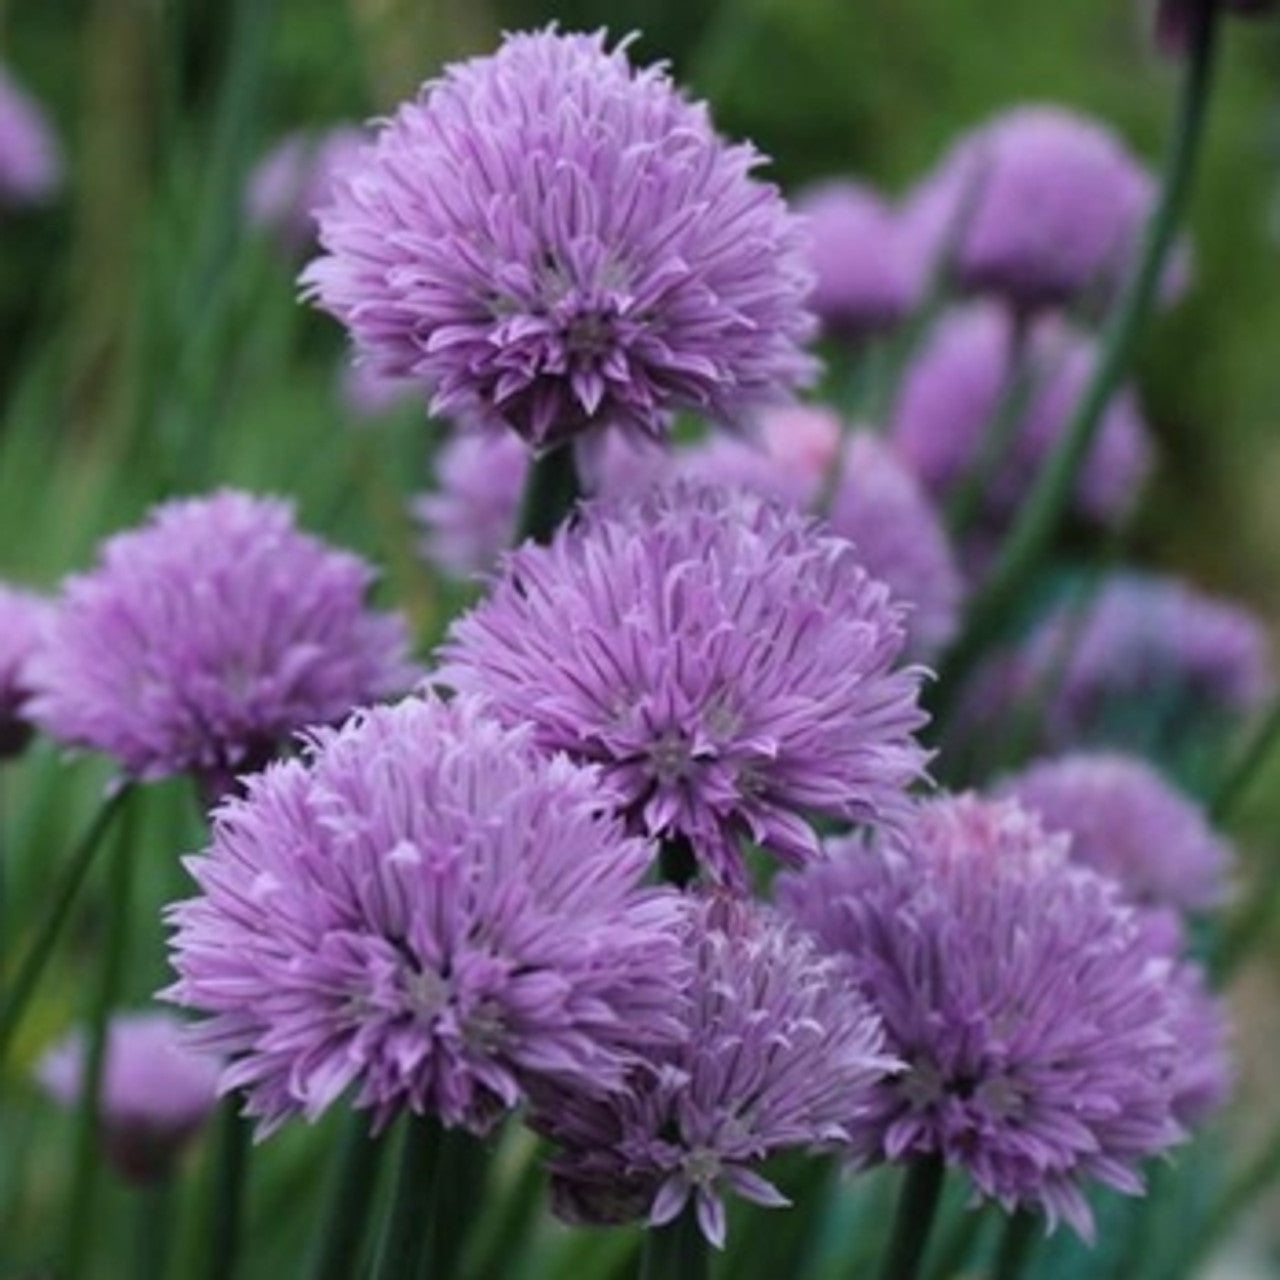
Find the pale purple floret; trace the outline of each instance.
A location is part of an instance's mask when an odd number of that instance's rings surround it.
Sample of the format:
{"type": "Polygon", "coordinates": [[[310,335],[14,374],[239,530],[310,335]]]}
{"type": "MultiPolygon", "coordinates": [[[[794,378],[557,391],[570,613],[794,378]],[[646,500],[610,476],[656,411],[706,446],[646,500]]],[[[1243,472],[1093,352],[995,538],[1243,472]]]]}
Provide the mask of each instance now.
{"type": "Polygon", "coordinates": [[[383,376],[367,364],[356,361],[346,361],[342,367],[338,381],[338,393],[343,406],[359,422],[373,421],[382,418],[404,406],[422,398],[420,387],[414,382],[383,376]]]}
{"type": "Polygon", "coordinates": [[[1274,690],[1268,635],[1259,618],[1242,606],[1209,596],[1178,578],[1129,571],[1112,576],[1091,599],[1064,601],[1044,619],[1018,650],[996,654],[977,674],[965,698],[965,722],[978,733],[1003,719],[1018,704],[1038,706],[1037,744],[1045,751],[1060,751],[1088,744],[1144,744],[1153,727],[1163,741],[1181,731],[1212,728],[1256,710],[1274,690]]]}
{"type": "Polygon", "coordinates": [[[300,253],[315,243],[317,230],[315,212],[331,200],[333,176],[358,154],[371,135],[356,126],[340,126],[323,133],[293,133],[283,138],[258,162],[250,174],[244,200],[245,215],[252,224],[275,235],[289,252],[300,253]]]}
{"type": "Polygon", "coordinates": [[[169,502],[156,508],[145,525],[107,540],[91,573],[68,579],[47,639],[31,665],[31,717],[54,738],[68,745],[98,750],[116,758],[129,775],[148,780],[191,771],[213,796],[226,789],[235,771],[255,767],[304,726],[337,721],[358,704],[402,693],[418,675],[407,659],[407,628],[400,616],[373,612],[364,602],[376,574],[367,562],[296,529],[291,504],[226,489],[210,496],[169,502]]]}
{"type": "Polygon", "coordinates": [[[964,587],[959,567],[937,509],[914,476],[885,443],[869,431],[856,431],[843,438],[840,421],[834,413],[817,405],[770,411],[763,416],[759,441],[721,437],[672,455],[672,470],[708,482],[739,486],[823,517],[833,532],[851,541],[864,568],[888,586],[896,600],[908,604],[908,653],[923,660],[936,655],[955,634],[964,587]]]}
{"type": "Polygon", "coordinates": [[[733,422],[789,394],[815,370],[801,348],[814,326],[804,303],[811,284],[800,227],[775,188],[750,176],[763,159],[751,145],[729,145],[715,134],[706,107],[683,98],[661,65],[637,70],[628,62],[626,41],[609,51],[604,34],[561,34],[553,29],[509,35],[494,55],[454,64],[398,111],[335,180],[333,201],[318,212],[324,253],[302,275],[305,294],[347,326],[362,357],[389,376],[416,378],[432,391],[431,412],[446,417],[505,422],[538,448],[603,424],[661,437],[673,413],[683,408],[733,422]]]}
{"type": "MultiPolygon", "coordinates": [[[[991,303],[972,303],[947,313],[930,335],[903,378],[892,413],[893,445],[938,501],[946,501],[982,462],[985,443],[1014,388],[1015,378],[1025,379],[1029,389],[1022,394],[1023,411],[1016,417],[1011,442],[999,451],[999,460],[982,482],[979,512],[986,531],[999,533],[1016,511],[1069,424],[1073,410],[1090,379],[1099,353],[1093,339],[1055,319],[1041,320],[1030,332],[1024,357],[1015,357],[1015,321],[1002,309],[991,303]]],[[[1078,514],[1102,523],[1114,522],[1132,505],[1151,463],[1151,447],[1133,390],[1125,388],[1112,400],[1076,481],[1073,501],[1078,514]]]]}
{"type": "Polygon", "coordinates": [[[599,764],[636,829],[667,840],[686,839],[709,876],[739,888],[746,884],[741,842],[749,838],[791,864],[802,863],[819,852],[809,816],[816,813],[853,821],[895,822],[909,810],[906,790],[923,772],[927,756],[913,736],[926,719],[918,704],[921,670],[896,666],[904,641],[903,609],[891,602],[888,589],[864,571],[851,544],[825,534],[808,518],[745,492],[681,483],[632,499],[595,503],[546,547],[527,545],[507,558],[486,599],[452,625],[439,678],[453,687],[486,694],[507,721],[531,724],[541,746],[599,764]]]}
{"type": "Polygon", "coordinates": [[[1065,837],[1047,836],[1036,818],[1010,801],[987,801],[971,795],[925,803],[902,842],[851,840],[834,844],[831,859],[784,878],[779,893],[785,909],[849,962],[884,1023],[887,1049],[908,1063],[907,1071],[877,1087],[873,1108],[855,1121],[850,1151],[857,1163],[909,1160],[932,1154],[967,1172],[978,1193],[1005,1206],[1039,1209],[1052,1225],[1063,1219],[1088,1239],[1094,1227],[1084,1188],[1094,1180],[1131,1195],[1144,1192],[1138,1164],[1184,1138],[1174,1104],[1188,1079],[1185,1052],[1178,1039],[1184,1013],[1169,960],[1148,946],[1137,911],[1125,904],[1115,883],[1067,859],[1065,837]]]}
{"type": "Polygon", "coordinates": [[[911,313],[918,289],[914,268],[914,257],[903,237],[896,211],[872,188],[856,181],[832,180],[807,189],[796,198],[796,210],[808,220],[809,258],[817,282],[808,302],[826,328],[834,334],[857,340],[893,327],[911,313]]]}
{"type": "Polygon", "coordinates": [[[45,630],[52,620],[53,603],[36,594],[0,582],[0,761],[21,754],[30,739],[32,727],[27,705],[32,691],[31,666],[45,630]]]}
{"type": "Polygon", "coordinates": [[[1033,104],[1016,107],[964,135],[908,200],[903,215],[903,235],[913,254],[920,291],[951,248],[952,260],[945,264],[961,290],[998,293],[1016,310],[1026,312],[1111,295],[1131,269],[1154,194],[1147,171],[1112,131],[1101,123],[1061,106],[1033,104]]]}
{"type": "MultiPolygon", "coordinates": [[[[166,1012],[141,1012],[115,1015],[108,1024],[100,1099],[100,1115],[106,1154],[123,1177],[138,1184],[160,1181],[170,1176],[183,1149],[203,1125],[215,1106],[221,1062],[194,1049],[185,1041],[185,1024],[166,1012]]],[[[88,1045],[83,1031],[76,1031],[46,1053],[37,1066],[37,1078],[48,1093],[65,1108],[78,1107],[83,1090],[88,1045]]]]}
{"type": "Polygon", "coordinates": [[[1195,912],[1221,903],[1232,859],[1228,844],[1212,830],[1202,810],[1138,756],[1102,752],[1075,754],[1036,763],[1003,783],[1001,790],[1040,815],[1046,829],[1070,835],[1072,858],[1118,880],[1129,899],[1140,905],[1163,906],[1195,912]]]}
{"type": "Polygon", "coordinates": [[[0,66],[0,204],[16,206],[44,203],[54,195],[62,183],[63,164],[59,145],[41,110],[4,67],[0,66]]]}
{"type": "Polygon", "coordinates": [[[536,751],[528,730],[500,728],[476,699],[461,697],[447,705],[430,695],[358,713],[339,729],[317,731],[303,761],[278,762],[248,781],[247,794],[218,810],[210,851],[187,862],[201,895],[171,908],[173,964],[179,976],[165,997],[211,1016],[193,1032],[198,1042],[230,1059],[221,1088],[243,1089],[262,1136],[297,1114],[314,1120],[349,1089],[351,1106],[370,1109],[378,1130],[407,1109],[480,1134],[521,1101],[531,1080],[591,1098],[623,1085],[636,1047],[677,1035],[680,959],[678,894],[639,887],[653,860],[652,846],[624,834],[594,771],[536,751]]]}
{"type": "Polygon", "coordinates": [[[684,1031],[677,1044],[651,1053],[623,1092],[598,1100],[561,1092],[536,1093],[531,1125],[559,1147],[551,1162],[553,1205],[558,1215],[574,1224],[607,1225],[643,1217],[654,1227],[673,1221],[692,1200],[702,1234],[716,1247],[723,1247],[726,1233],[724,1198],[730,1192],[765,1208],[790,1203],[758,1170],[766,1157],[789,1148],[829,1148],[844,1141],[877,1079],[900,1065],[884,1051],[880,1023],[838,960],[822,955],[805,935],[759,904],[712,898],[687,902],[685,937],[691,981],[684,1009],[684,1031]]]}

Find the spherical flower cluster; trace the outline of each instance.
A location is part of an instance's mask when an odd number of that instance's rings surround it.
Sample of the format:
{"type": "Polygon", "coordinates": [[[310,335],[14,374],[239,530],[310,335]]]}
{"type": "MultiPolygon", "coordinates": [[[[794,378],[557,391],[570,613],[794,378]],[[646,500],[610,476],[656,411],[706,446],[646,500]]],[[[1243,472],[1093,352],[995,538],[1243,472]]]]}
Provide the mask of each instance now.
{"type": "MultiPolygon", "coordinates": [[[[1011,438],[982,487],[981,514],[986,525],[996,532],[1008,522],[1061,438],[1099,357],[1093,340],[1055,320],[1044,320],[1031,331],[1024,359],[1015,357],[1015,321],[994,304],[972,303],[949,313],[940,321],[906,373],[891,416],[893,445],[940,502],[956,491],[981,463],[989,431],[1001,429],[997,421],[1012,396],[1023,395],[1025,406],[1012,425],[1011,438]],[[1028,380],[1024,390],[1013,385],[1019,377],[1028,380]]],[[[1112,400],[1076,482],[1075,506],[1083,516],[1105,523],[1117,519],[1131,504],[1150,464],[1150,446],[1134,393],[1126,389],[1112,400]]]]}
{"type": "Polygon", "coordinates": [[[274,234],[289,252],[300,253],[314,242],[316,234],[315,212],[329,201],[332,191],[332,178],[360,151],[367,139],[366,133],[358,128],[346,125],[318,135],[295,133],[284,138],[257,163],[249,177],[245,198],[245,213],[250,223],[274,234]]]}
{"type": "Polygon", "coordinates": [[[675,452],[672,470],[707,482],[739,486],[802,510],[822,515],[832,531],[852,542],[865,569],[888,586],[896,600],[908,604],[908,649],[913,657],[928,658],[939,652],[956,632],[963,593],[962,578],[939,513],[915,477],[880,439],[868,431],[853,432],[845,440],[836,414],[822,407],[797,407],[764,414],[758,443],[721,436],[701,446],[675,452]]]}
{"type": "Polygon", "coordinates": [[[1002,790],[1039,815],[1047,830],[1070,835],[1072,858],[1118,880],[1131,902],[1193,912],[1222,902],[1231,856],[1227,845],[1212,829],[1199,807],[1167,783],[1154,768],[1138,757],[1112,753],[1080,753],[1037,763],[1003,783],[1002,790]]]}
{"type": "Polygon", "coordinates": [[[62,161],[59,147],[50,127],[37,105],[13,79],[6,69],[0,66],[0,203],[11,205],[37,204],[48,200],[57,190],[62,180],[62,161]]]}
{"type": "Polygon", "coordinates": [[[304,725],[334,722],[358,704],[403,692],[417,674],[406,660],[406,628],[400,617],[373,613],[363,602],[375,575],[368,563],[297,530],[289,503],[226,490],[208,497],[170,502],[155,509],[146,525],[106,541],[93,572],[69,579],[47,638],[31,665],[31,717],[62,743],[105,751],[135,777],[150,779],[190,771],[214,794],[226,789],[235,770],[255,767],[304,725]]]}
{"type": "Polygon", "coordinates": [[[962,289],[998,293],[1020,312],[1067,304],[1092,294],[1112,292],[1131,267],[1153,194],[1148,174],[1118,138],[1102,124],[1062,107],[1030,104],[1010,110],[964,136],[911,198],[903,218],[921,277],[954,245],[954,261],[947,264],[962,289]]]}
{"type": "Polygon", "coordinates": [[[810,239],[809,258],[816,280],[809,303],[825,327],[835,335],[859,339],[893,327],[908,315],[916,301],[917,277],[895,211],[873,189],[854,181],[833,181],[810,188],[796,199],[796,209],[807,218],[810,239]]]}
{"type": "Polygon", "coordinates": [[[171,909],[173,963],[180,977],[165,996],[211,1016],[195,1030],[200,1042],[229,1059],[221,1087],[243,1089],[264,1134],[298,1113],[314,1119],[349,1088],[356,1108],[371,1108],[378,1129],[406,1108],[479,1133],[522,1100],[531,1079],[589,1098],[621,1086],[633,1061],[632,1045],[660,1042],[677,1032],[680,961],[678,894],[637,887],[652,863],[652,847],[623,833],[594,771],[536,751],[527,730],[501,728],[476,700],[425,697],[358,713],[338,729],[317,731],[305,761],[278,762],[248,781],[247,795],[219,809],[210,851],[187,862],[201,895],[171,909]]]}
{"type": "MultiPolygon", "coordinates": [[[[1156,37],[1159,47],[1169,55],[1185,54],[1190,37],[1194,6],[1200,0],[1159,0],[1156,17],[1156,37]]],[[[1216,0],[1222,10],[1242,16],[1263,16],[1273,13],[1276,8],[1276,0],[1216,0]]]]}
{"type": "Polygon", "coordinates": [[[925,718],[917,703],[921,671],[895,667],[904,642],[902,611],[862,568],[850,543],[823,534],[809,519],[747,493],[680,483],[637,498],[593,505],[546,547],[527,545],[508,557],[487,598],[452,626],[439,678],[446,684],[487,695],[508,722],[531,724],[541,746],[599,764],[636,829],[661,838],[688,840],[705,872],[734,886],[746,883],[740,844],[747,837],[788,861],[799,864],[819,851],[807,814],[892,823],[907,812],[906,788],[922,774],[926,755],[913,736],[925,718]]]}
{"type": "Polygon", "coordinates": [[[977,676],[966,698],[964,718],[976,733],[1007,716],[1011,708],[1034,698],[1038,706],[1039,744],[1046,751],[1060,751],[1087,744],[1131,745],[1138,750],[1169,734],[1171,727],[1205,731],[1255,709],[1268,697],[1274,683],[1266,632],[1258,618],[1243,607],[1207,596],[1182,580],[1130,571],[1112,576],[1090,600],[1068,600],[1049,614],[1017,652],[997,654],[977,676]]]}
{"type": "Polygon", "coordinates": [[[879,1021],[838,962],[821,954],[802,933],[755,904],[712,899],[688,903],[685,939],[691,970],[682,1035],[674,1045],[652,1053],[625,1090],[601,1100],[560,1093],[536,1096],[532,1124],[561,1148],[551,1162],[553,1203],[559,1215],[572,1223],[605,1225],[645,1216],[653,1227],[673,1221],[692,1199],[702,1234],[718,1248],[725,1242],[724,1194],[731,1192],[767,1208],[789,1203],[757,1170],[767,1156],[789,1148],[830,1147],[845,1140],[875,1081],[899,1065],[884,1052],[879,1021]]]}
{"type": "Polygon", "coordinates": [[[878,1085],[872,1108],[854,1121],[851,1151],[859,1162],[937,1155],[967,1172],[979,1193],[1007,1207],[1040,1208],[1052,1224],[1063,1218],[1085,1237],[1092,1232],[1092,1216],[1083,1191],[1092,1179],[1127,1193],[1142,1192],[1138,1163],[1182,1138],[1173,1103],[1187,1077],[1177,1034],[1183,1014],[1167,960],[1151,954],[1136,911],[1124,905],[1113,882],[1067,860],[1065,838],[1047,836],[1036,819],[1015,804],[962,796],[924,804],[902,843],[846,841],[832,848],[832,859],[785,879],[779,890],[786,909],[850,964],[885,1025],[887,1048],[907,1064],[907,1071],[878,1085]]]}
{"type": "MultiPolygon", "coordinates": [[[[216,1104],[220,1062],[189,1047],[183,1038],[184,1025],[169,1014],[150,1012],[115,1015],[108,1025],[100,1100],[100,1115],[106,1154],[123,1177],[139,1184],[167,1179],[186,1144],[201,1128],[216,1104]]],[[[37,1067],[38,1081],[57,1102],[69,1109],[78,1105],[83,1091],[87,1052],[85,1034],[75,1032],[44,1055],[37,1067]]]]}
{"type": "Polygon", "coordinates": [[[362,356],[387,375],[417,378],[433,390],[432,411],[443,416],[502,420],[538,448],[607,423],[659,437],[674,412],[684,408],[731,421],[788,394],[814,367],[800,349],[813,325],[803,303],[811,284],[799,227],[774,188],[750,176],[762,159],[751,146],[729,146],[715,134],[705,107],[683,99],[661,66],[637,70],[628,62],[625,44],[608,51],[604,36],[546,31],[509,35],[495,55],[453,65],[392,117],[334,181],[332,202],[317,215],[326,251],[302,276],[307,295],[348,326],[362,356]]]}
{"type": "Polygon", "coordinates": [[[32,690],[30,668],[42,641],[43,633],[52,620],[53,605],[41,596],[0,583],[0,762],[21,753],[30,739],[32,728],[27,706],[32,690]]]}

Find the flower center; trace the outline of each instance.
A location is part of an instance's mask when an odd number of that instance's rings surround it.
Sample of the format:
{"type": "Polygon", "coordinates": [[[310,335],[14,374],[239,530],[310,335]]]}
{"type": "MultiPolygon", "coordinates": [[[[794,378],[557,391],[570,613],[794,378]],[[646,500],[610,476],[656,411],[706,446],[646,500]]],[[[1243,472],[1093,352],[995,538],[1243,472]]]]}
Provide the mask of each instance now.
{"type": "Polygon", "coordinates": [[[720,1157],[715,1151],[705,1147],[697,1147],[683,1157],[681,1164],[682,1171],[691,1184],[704,1187],[711,1186],[719,1176],[722,1168],[720,1157]]]}
{"type": "Polygon", "coordinates": [[[404,992],[408,1009],[417,1020],[424,1022],[430,1022],[439,1016],[449,1002],[451,991],[448,981],[433,970],[411,970],[404,980],[404,992]]]}

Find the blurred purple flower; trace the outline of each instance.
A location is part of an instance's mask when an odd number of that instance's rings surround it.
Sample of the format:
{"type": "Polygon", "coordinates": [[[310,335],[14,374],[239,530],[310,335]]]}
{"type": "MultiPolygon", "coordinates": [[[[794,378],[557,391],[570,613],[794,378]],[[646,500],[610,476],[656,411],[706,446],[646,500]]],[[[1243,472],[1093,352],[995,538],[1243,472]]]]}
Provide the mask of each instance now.
{"type": "Polygon", "coordinates": [[[1166,744],[1185,731],[1206,729],[1257,709],[1275,688],[1267,634],[1259,619],[1242,606],[1210,597],[1180,579],[1129,571],[1112,576],[1091,599],[1065,601],[1045,617],[1017,651],[997,653],[975,674],[960,716],[966,732],[981,734],[1005,719],[1016,706],[1033,701],[1039,707],[1037,745],[1044,751],[1061,751],[1094,743],[1149,748],[1152,741],[1166,744]]]}
{"type": "Polygon", "coordinates": [[[654,1227],[673,1221],[692,1199],[703,1236],[721,1248],[727,1233],[723,1197],[731,1192],[766,1208],[789,1203],[758,1171],[766,1157],[789,1148],[829,1147],[846,1139],[848,1123],[866,1106],[870,1087],[885,1073],[901,1065],[884,1052],[880,1023],[839,962],[822,955],[805,935],[759,904],[713,898],[688,901],[685,940],[692,970],[683,1034],[674,1045],[654,1051],[632,1075],[629,1088],[601,1100],[566,1092],[536,1093],[531,1125],[561,1148],[551,1160],[553,1206],[561,1217],[574,1224],[608,1225],[644,1216],[654,1227]]]}
{"type": "Polygon", "coordinates": [[[962,291],[996,292],[1020,312],[1075,303],[1094,294],[1111,295],[1132,266],[1144,224],[1152,206],[1154,189],[1147,171],[1112,131],[1101,123],[1063,107],[1037,104],[1014,107],[964,135],[909,199],[904,214],[904,239],[911,245],[920,291],[954,240],[954,261],[947,265],[962,291]]]}
{"type": "Polygon", "coordinates": [[[443,651],[442,682],[489,696],[505,720],[531,724],[541,746],[599,764],[637,830],[666,839],[685,838],[711,877],[739,888],[746,883],[740,842],[750,838],[790,863],[801,863],[819,851],[807,814],[820,813],[853,821],[894,822],[908,810],[906,788],[922,774],[927,756],[912,735],[926,720],[917,703],[921,671],[895,667],[904,642],[903,616],[884,585],[867,575],[848,542],[825,535],[811,520],[745,492],[681,483],[632,499],[591,505],[547,547],[527,545],[506,559],[487,599],[454,623],[443,651]]]}
{"type": "Polygon", "coordinates": [[[432,390],[431,411],[442,416],[505,422],[539,449],[601,424],[661,437],[673,413],[683,408],[732,421],[787,395],[815,369],[801,349],[813,326],[803,303],[811,285],[799,225],[774,188],[750,177],[763,158],[750,145],[729,146],[715,134],[705,106],[685,100],[660,66],[637,70],[628,63],[626,43],[607,51],[604,34],[561,34],[552,29],[509,35],[494,55],[453,65],[396,113],[335,180],[333,201],[318,214],[325,253],[302,276],[306,294],[349,327],[362,357],[388,376],[417,378],[432,390]]]}
{"type": "Polygon", "coordinates": [[[897,212],[873,189],[859,182],[838,179],[812,187],[798,195],[795,209],[807,219],[810,239],[809,259],[817,281],[808,302],[826,328],[834,334],[857,340],[893,327],[909,314],[916,302],[917,286],[912,257],[901,231],[897,212]]]}
{"type": "Polygon", "coordinates": [[[32,690],[30,667],[42,641],[43,633],[51,623],[54,606],[50,600],[0,582],[0,763],[21,753],[30,739],[32,728],[27,706],[32,690]]]}
{"type": "MultiPolygon", "coordinates": [[[[895,447],[940,503],[953,494],[979,464],[988,435],[1024,366],[1032,384],[1012,438],[983,486],[980,510],[987,533],[998,534],[1010,520],[1067,427],[1072,411],[1090,378],[1098,355],[1094,341],[1058,320],[1046,317],[1029,332],[1025,363],[1015,358],[1015,321],[994,304],[972,303],[947,313],[932,331],[905,375],[893,410],[892,437],[895,447]]],[[[1079,513],[1102,523],[1113,522],[1131,505],[1150,465],[1150,445],[1133,390],[1124,390],[1113,399],[1076,482],[1075,505],[1079,513]]]]}
{"type": "Polygon", "coordinates": [[[1088,1239],[1094,1222],[1082,1189],[1092,1179],[1129,1194],[1143,1193],[1138,1164],[1184,1137],[1173,1108],[1187,1069],[1177,1036],[1184,1016],[1177,990],[1169,981],[1172,962],[1151,953],[1135,910],[1125,906],[1114,883],[1066,859],[1065,838],[1047,836],[1036,819],[1012,802],[990,802],[971,795],[925,803],[902,842],[849,840],[833,845],[832,859],[783,878],[779,893],[786,909],[850,964],[885,1024],[887,1049],[908,1063],[906,1072],[877,1086],[873,1107],[854,1122],[851,1150],[858,1162],[909,1160],[932,1153],[967,1171],[978,1192],[1007,1208],[1040,1208],[1052,1225],[1063,1218],[1088,1239]]]}
{"type": "Polygon", "coordinates": [[[282,138],[257,164],[249,175],[244,208],[250,224],[274,234],[289,253],[296,254],[306,251],[317,240],[316,212],[331,199],[333,176],[359,154],[370,135],[356,126],[339,126],[321,134],[294,133],[282,138]]]}
{"type": "Polygon", "coordinates": [[[365,362],[347,360],[342,367],[338,384],[339,398],[346,409],[358,422],[373,421],[383,417],[414,399],[420,397],[420,387],[415,382],[383,376],[365,362]]]}
{"type": "Polygon", "coordinates": [[[4,67],[0,65],[0,204],[15,206],[45,203],[56,193],[63,180],[63,162],[57,141],[41,110],[4,67]]]}
{"type": "MultiPolygon", "coordinates": [[[[164,1012],[117,1014],[108,1025],[100,1100],[100,1115],[106,1154],[123,1177],[134,1183],[151,1183],[168,1179],[182,1150],[201,1128],[216,1104],[220,1062],[187,1046],[184,1023],[164,1012]]],[[[36,1070],[41,1085],[62,1107],[77,1107],[84,1087],[87,1051],[86,1035],[77,1030],[43,1056],[36,1070]]]]}
{"type": "Polygon", "coordinates": [[[622,833],[596,772],[535,751],[528,730],[500,728],[476,699],[461,697],[447,705],[429,696],[357,713],[339,729],[316,731],[305,761],[272,764],[218,812],[210,851],[187,862],[202,895],[171,908],[173,964],[180,976],[165,997],[212,1016],[195,1029],[196,1040],[230,1059],[221,1088],[244,1089],[263,1135],[298,1113],[314,1119],[351,1087],[355,1108],[371,1108],[379,1130],[406,1108],[479,1133],[520,1102],[531,1079],[588,1099],[622,1086],[636,1047],[677,1035],[680,964],[678,894],[637,887],[652,863],[653,848],[622,833]]]}
{"type": "Polygon", "coordinates": [[[1139,757],[1112,753],[1079,754],[1038,762],[1004,782],[1000,790],[1039,815],[1047,830],[1071,836],[1071,858],[1119,881],[1129,899],[1137,904],[1195,911],[1218,905],[1224,898],[1231,856],[1227,843],[1212,830],[1202,810],[1163,779],[1155,769],[1139,757]]]}
{"type": "Polygon", "coordinates": [[[215,796],[229,787],[232,773],[257,767],[294,732],[307,725],[337,721],[359,703],[402,693],[417,674],[407,660],[407,628],[399,616],[372,612],[363,603],[375,573],[365,561],[297,530],[291,504],[225,489],[211,496],[166,503],[154,509],[146,525],[105,541],[94,571],[68,580],[45,643],[31,664],[30,716],[56,740],[113,755],[130,775],[149,780],[189,771],[215,796]]]}

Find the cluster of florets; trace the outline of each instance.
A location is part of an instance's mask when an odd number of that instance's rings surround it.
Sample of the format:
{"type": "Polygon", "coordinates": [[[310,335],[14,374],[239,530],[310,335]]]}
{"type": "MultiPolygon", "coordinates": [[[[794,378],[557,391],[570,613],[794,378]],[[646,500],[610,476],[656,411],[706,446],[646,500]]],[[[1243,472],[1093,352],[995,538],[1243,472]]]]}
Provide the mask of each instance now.
{"type": "Polygon", "coordinates": [[[20,754],[31,736],[32,726],[27,707],[34,688],[30,670],[52,616],[53,605],[48,600],[34,593],[0,583],[0,761],[20,754]]]}
{"type": "Polygon", "coordinates": [[[921,776],[927,755],[912,736],[925,720],[917,701],[922,672],[897,665],[905,641],[904,614],[884,585],[867,574],[850,543],[826,535],[807,518],[743,491],[680,483],[635,498],[592,505],[546,547],[529,544],[507,557],[485,600],[455,623],[443,651],[442,682],[484,695],[510,724],[531,724],[541,747],[599,765],[636,829],[665,840],[685,839],[712,878],[740,887],[747,883],[742,844],[750,839],[792,864],[814,857],[819,847],[808,815],[891,823],[907,811],[906,788],[921,776]]]}
{"type": "Polygon", "coordinates": [[[402,693],[417,676],[407,659],[407,627],[398,616],[371,612],[364,601],[375,577],[371,565],[297,530],[289,503],[225,490],[210,497],[170,502],[155,509],[145,527],[114,536],[102,548],[94,571],[68,580],[44,640],[30,665],[30,716],[61,743],[105,752],[136,778],[152,779],[189,771],[215,796],[225,790],[235,772],[258,766],[305,725],[336,722],[359,704],[402,693]]]}
{"type": "Polygon", "coordinates": [[[624,44],[608,50],[604,34],[562,35],[551,30],[509,36],[495,55],[453,65],[383,125],[369,144],[332,176],[333,201],[317,211],[325,251],[303,276],[307,293],[349,328],[362,358],[387,375],[415,378],[430,388],[432,412],[505,423],[539,449],[598,425],[658,436],[681,408],[732,420],[789,392],[813,370],[801,347],[813,325],[803,303],[811,282],[801,252],[800,226],[775,189],[752,178],[762,158],[750,145],[729,146],[716,135],[705,108],[683,98],[662,67],[635,69],[624,44]]]}
{"type": "Polygon", "coordinates": [[[1093,1179],[1132,1195],[1143,1190],[1137,1164],[1183,1137],[1174,1107],[1188,1070],[1178,1035],[1185,1011],[1169,978],[1173,964],[1152,951],[1137,914],[1123,905],[1117,884],[1067,859],[1067,838],[1048,835],[1033,815],[1013,804],[964,796],[924,805],[903,840],[840,841],[829,859],[785,880],[781,893],[788,911],[848,962],[884,1023],[887,1049],[903,1060],[907,1069],[875,1087],[872,1106],[854,1123],[850,1150],[864,1163],[936,1155],[967,1172],[978,1192],[1006,1206],[1039,1208],[1052,1222],[1063,1218],[1085,1236],[1092,1233],[1092,1214],[1082,1191],[1093,1179]]]}
{"type": "Polygon", "coordinates": [[[56,138],[39,107],[15,81],[4,67],[0,65],[0,203],[17,206],[39,204],[49,199],[57,191],[62,179],[62,158],[56,138]]]}
{"type": "Polygon", "coordinates": [[[880,1021],[837,958],[821,954],[807,938],[768,909],[752,904],[713,897],[688,902],[683,937],[691,977],[682,1009],[682,1036],[668,1046],[656,1047],[635,1070],[628,1090],[600,1099],[554,1093],[537,1096],[533,1124],[559,1148],[550,1164],[557,1212],[571,1222],[601,1225],[642,1217],[655,1227],[674,1220],[691,1200],[704,1237],[719,1247],[725,1238],[725,1192],[770,1208],[789,1203],[757,1170],[765,1159],[781,1149],[834,1148],[846,1142],[875,1082],[900,1065],[884,1051],[880,1021]]]}

